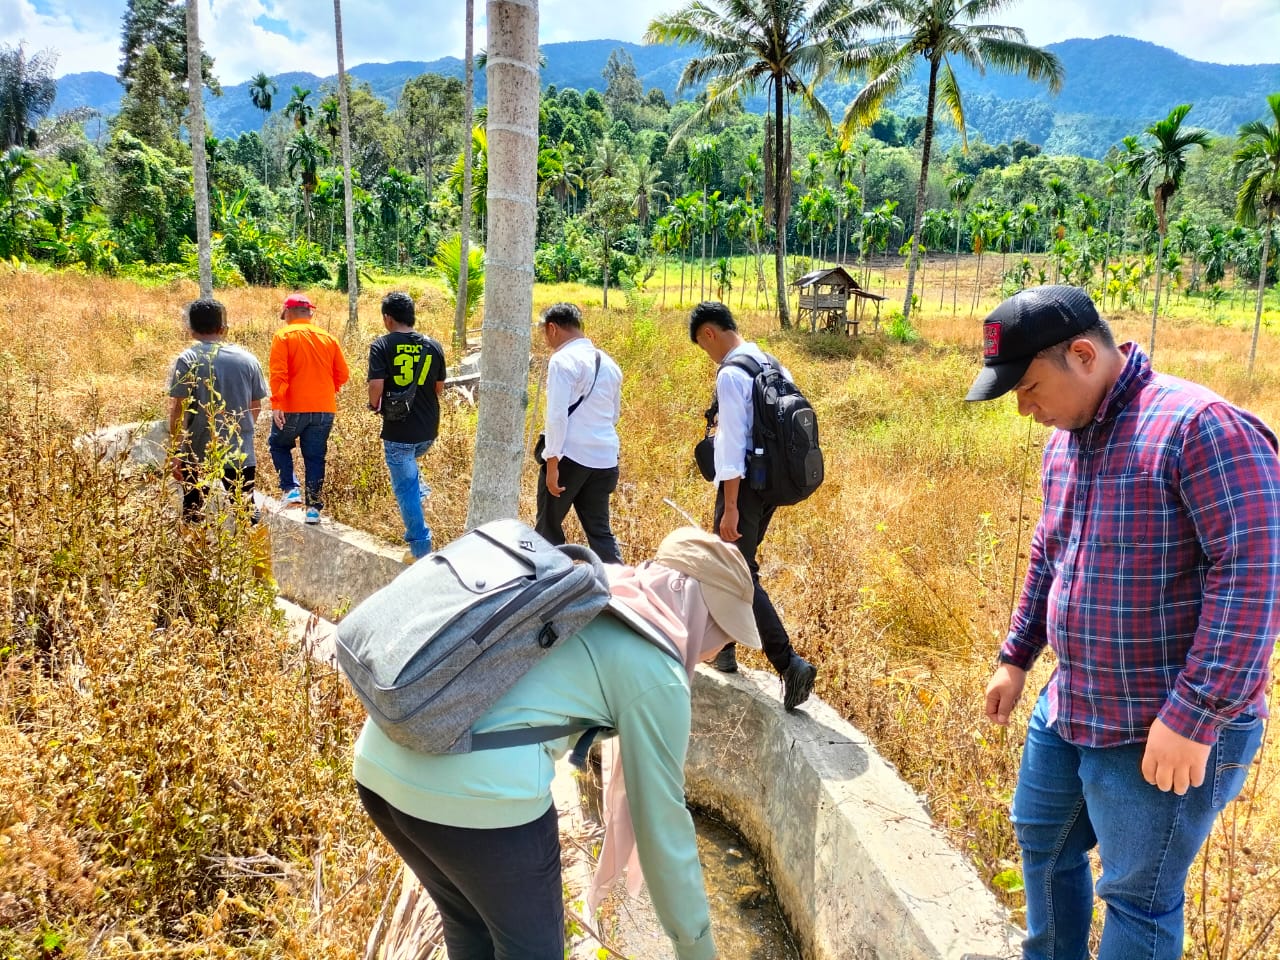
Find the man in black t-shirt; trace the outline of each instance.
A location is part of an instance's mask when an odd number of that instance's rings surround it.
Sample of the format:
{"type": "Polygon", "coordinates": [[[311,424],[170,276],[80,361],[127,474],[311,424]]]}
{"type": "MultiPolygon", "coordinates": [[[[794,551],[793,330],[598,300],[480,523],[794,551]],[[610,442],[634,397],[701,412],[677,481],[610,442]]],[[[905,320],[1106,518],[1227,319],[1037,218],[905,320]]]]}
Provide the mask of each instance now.
{"type": "Polygon", "coordinates": [[[410,549],[405,559],[411,562],[430,553],[433,538],[424,518],[422,502],[430,493],[430,487],[421,480],[418,461],[428,450],[438,435],[440,414],[439,397],[443,390],[446,364],[442,345],[414,330],[416,319],[413,299],[404,292],[392,292],[382,299],[382,322],[388,332],[371,343],[368,370],[369,409],[383,416],[381,438],[394,492],[405,527],[404,538],[410,549]]]}

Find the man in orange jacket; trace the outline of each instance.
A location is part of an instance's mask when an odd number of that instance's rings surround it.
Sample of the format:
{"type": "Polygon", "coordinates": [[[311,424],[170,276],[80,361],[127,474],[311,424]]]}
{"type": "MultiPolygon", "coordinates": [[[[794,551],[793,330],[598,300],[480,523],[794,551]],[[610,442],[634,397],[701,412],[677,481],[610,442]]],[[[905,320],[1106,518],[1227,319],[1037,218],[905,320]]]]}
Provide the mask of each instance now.
{"type": "Polygon", "coordinates": [[[271,459],[278,473],[284,504],[290,505],[304,502],[294,473],[293,446],[300,445],[305,472],[305,519],[308,524],[319,524],[323,503],[321,497],[328,441],[337,408],[336,393],[349,378],[349,369],[338,341],[328,332],[312,323],[314,305],[304,294],[291,294],[284,302],[280,317],[287,323],[274,334],[269,357],[269,376],[273,424],[268,443],[271,459]]]}

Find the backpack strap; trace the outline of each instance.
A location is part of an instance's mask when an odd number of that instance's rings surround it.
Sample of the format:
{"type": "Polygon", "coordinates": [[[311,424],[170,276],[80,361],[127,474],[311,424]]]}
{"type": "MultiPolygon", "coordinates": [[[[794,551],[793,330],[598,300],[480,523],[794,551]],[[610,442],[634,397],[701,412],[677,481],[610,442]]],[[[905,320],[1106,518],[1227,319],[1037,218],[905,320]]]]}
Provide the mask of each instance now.
{"type": "Polygon", "coordinates": [[[546,742],[593,730],[599,731],[606,728],[584,722],[555,725],[542,725],[472,734],[471,747],[472,751],[495,749],[546,742]]]}

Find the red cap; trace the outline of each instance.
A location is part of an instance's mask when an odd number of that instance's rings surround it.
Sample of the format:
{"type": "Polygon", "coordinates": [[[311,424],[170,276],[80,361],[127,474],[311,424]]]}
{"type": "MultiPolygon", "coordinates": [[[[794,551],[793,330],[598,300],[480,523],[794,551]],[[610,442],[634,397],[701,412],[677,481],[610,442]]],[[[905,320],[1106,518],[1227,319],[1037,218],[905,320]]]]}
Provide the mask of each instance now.
{"type": "Polygon", "coordinates": [[[314,306],[308,297],[302,294],[291,294],[284,300],[283,309],[302,308],[314,309],[314,306]]]}

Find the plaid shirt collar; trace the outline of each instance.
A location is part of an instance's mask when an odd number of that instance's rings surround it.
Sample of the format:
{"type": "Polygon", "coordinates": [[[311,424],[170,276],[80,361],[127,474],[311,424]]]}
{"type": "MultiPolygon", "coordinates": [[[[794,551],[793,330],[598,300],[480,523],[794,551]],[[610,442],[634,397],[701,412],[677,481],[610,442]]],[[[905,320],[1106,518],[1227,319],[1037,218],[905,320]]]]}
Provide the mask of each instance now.
{"type": "Polygon", "coordinates": [[[1100,405],[1092,423],[1100,424],[1115,419],[1151,380],[1154,374],[1149,358],[1135,342],[1127,342],[1118,348],[1126,355],[1126,361],[1119,375],[1100,405]]]}

